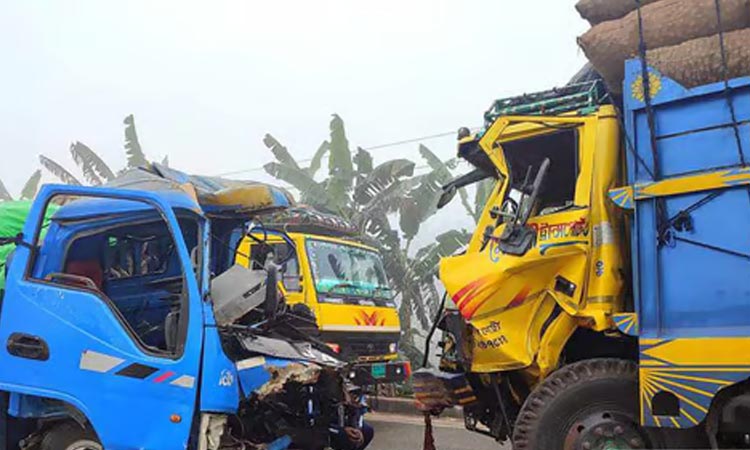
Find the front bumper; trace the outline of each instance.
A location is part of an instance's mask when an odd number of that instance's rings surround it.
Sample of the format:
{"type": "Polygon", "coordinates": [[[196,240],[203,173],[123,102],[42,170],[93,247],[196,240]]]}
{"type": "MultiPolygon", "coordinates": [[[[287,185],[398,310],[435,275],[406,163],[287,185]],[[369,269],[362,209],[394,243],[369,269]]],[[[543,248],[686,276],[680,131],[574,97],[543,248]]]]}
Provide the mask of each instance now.
{"type": "Polygon", "coordinates": [[[353,366],[349,375],[350,381],[357,385],[362,386],[381,384],[400,383],[405,382],[411,375],[411,366],[409,362],[405,361],[387,361],[385,362],[378,362],[358,363],[353,366]]]}

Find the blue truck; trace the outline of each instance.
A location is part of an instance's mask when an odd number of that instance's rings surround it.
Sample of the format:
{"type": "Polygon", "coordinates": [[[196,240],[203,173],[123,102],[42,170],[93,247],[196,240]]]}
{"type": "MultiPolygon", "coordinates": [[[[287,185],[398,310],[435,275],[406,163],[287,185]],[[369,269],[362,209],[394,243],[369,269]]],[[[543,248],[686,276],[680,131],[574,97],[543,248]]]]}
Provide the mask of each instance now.
{"type": "Polygon", "coordinates": [[[286,306],[276,290],[278,267],[270,260],[265,269],[253,271],[233,265],[238,241],[251,215],[288,206],[291,199],[277,188],[190,176],[157,165],[128,173],[108,187],[43,186],[35,200],[21,234],[4,238],[16,245],[9,262],[0,312],[0,450],[193,449],[322,449],[347,432],[356,439],[363,411],[360,394],[346,382],[346,368],[325,345],[304,331],[315,326],[286,306]],[[51,216],[46,233],[39,235],[46,209],[57,203],[65,204],[51,216]]]}
{"type": "Polygon", "coordinates": [[[418,406],[431,414],[453,405],[462,405],[467,429],[510,442],[516,450],[602,450],[619,449],[750,448],[750,232],[750,76],[696,87],[684,87],[640,60],[627,61],[623,98],[612,100],[595,81],[495,102],[485,116],[487,126],[475,134],[460,132],[459,152],[476,170],[445,187],[444,205],[460,186],[488,178],[495,184],[466,252],[441,259],[439,276],[456,308],[446,311],[436,325],[442,330],[440,368],[415,371],[414,382],[418,406]]]}

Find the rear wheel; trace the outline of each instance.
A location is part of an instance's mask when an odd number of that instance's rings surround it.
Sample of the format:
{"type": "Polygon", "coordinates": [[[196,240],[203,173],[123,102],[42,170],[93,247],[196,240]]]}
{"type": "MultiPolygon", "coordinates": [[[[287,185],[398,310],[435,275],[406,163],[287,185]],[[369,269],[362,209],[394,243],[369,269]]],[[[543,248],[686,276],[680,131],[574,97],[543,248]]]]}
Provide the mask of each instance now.
{"type": "Polygon", "coordinates": [[[92,430],[81,427],[78,423],[72,422],[64,422],[49,429],[45,434],[39,447],[40,450],[103,450],[103,446],[99,442],[95,434],[92,430]]]}
{"type": "MultiPolygon", "coordinates": [[[[666,435],[658,430],[642,428],[639,424],[637,368],[635,363],[617,359],[595,359],[574,363],[559,370],[542,382],[527,399],[518,416],[512,438],[516,450],[607,450],[672,448],[672,443],[665,442],[666,435]]],[[[702,448],[699,440],[692,437],[690,443],[681,443],[681,448],[702,448]]]]}

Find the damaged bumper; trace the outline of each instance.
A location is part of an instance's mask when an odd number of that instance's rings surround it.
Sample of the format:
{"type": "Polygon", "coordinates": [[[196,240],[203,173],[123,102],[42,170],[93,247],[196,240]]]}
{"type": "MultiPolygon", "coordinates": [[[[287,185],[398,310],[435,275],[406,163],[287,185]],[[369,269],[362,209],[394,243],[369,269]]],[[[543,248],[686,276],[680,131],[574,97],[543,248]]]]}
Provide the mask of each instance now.
{"type": "Polygon", "coordinates": [[[423,411],[438,414],[447,408],[458,406],[468,406],[478,401],[473,389],[464,374],[449,373],[431,369],[419,369],[412,376],[417,408],[423,411]]]}

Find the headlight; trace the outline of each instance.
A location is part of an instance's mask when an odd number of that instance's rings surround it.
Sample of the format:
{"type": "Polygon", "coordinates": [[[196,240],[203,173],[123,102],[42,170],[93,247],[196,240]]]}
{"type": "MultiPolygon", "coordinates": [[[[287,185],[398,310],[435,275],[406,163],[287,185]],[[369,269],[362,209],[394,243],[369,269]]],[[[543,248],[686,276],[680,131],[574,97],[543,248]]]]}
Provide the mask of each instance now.
{"type": "Polygon", "coordinates": [[[398,352],[398,343],[393,343],[389,344],[389,353],[393,354],[398,352]]]}

